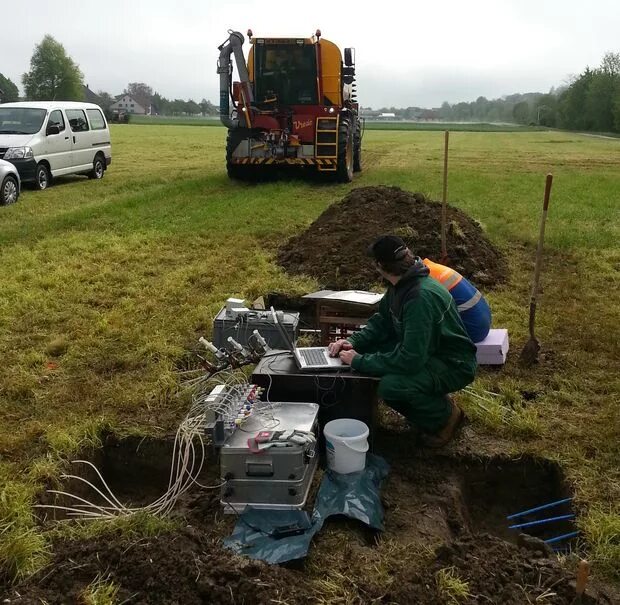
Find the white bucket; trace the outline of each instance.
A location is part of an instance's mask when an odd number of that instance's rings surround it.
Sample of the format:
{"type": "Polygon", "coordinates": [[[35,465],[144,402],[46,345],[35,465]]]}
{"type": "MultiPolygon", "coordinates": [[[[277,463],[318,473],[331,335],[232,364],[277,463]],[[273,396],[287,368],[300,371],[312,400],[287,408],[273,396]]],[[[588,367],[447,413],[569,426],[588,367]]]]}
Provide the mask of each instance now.
{"type": "Polygon", "coordinates": [[[366,453],[369,448],[368,442],[369,430],[366,424],[358,420],[345,418],[331,421],[326,424],[323,430],[325,436],[328,468],[340,474],[346,474],[364,470],[366,462],[366,453]]]}

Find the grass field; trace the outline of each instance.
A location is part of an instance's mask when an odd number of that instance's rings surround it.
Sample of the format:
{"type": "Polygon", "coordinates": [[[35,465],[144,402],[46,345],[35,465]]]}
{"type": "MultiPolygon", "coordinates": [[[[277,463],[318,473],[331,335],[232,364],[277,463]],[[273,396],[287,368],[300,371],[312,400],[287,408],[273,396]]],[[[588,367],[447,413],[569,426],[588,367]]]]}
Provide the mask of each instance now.
{"type": "MultiPolygon", "coordinates": [[[[459,132],[522,132],[547,130],[542,127],[513,124],[478,123],[462,123],[386,122],[366,120],[365,125],[366,130],[381,130],[430,131],[447,130],[459,132]]],[[[131,115],[131,125],[171,125],[212,126],[223,127],[218,117],[214,116],[208,117],[185,117],[131,115]]]]}
{"type": "MultiPolygon", "coordinates": [[[[31,516],[30,502],[45,481],[57,475],[63,462],[87,444],[96,444],[101,431],[110,427],[118,433],[160,434],[171,431],[184,413],[186,404],[176,398],[175,363],[200,334],[209,334],[211,319],[226,298],[234,295],[251,300],[271,290],[301,293],[320,285],[309,279],[289,278],[273,262],[275,248],[310,224],[325,208],[355,186],[389,184],[440,197],[443,135],[439,132],[367,131],[364,140],[365,171],[350,185],[324,185],[298,179],[253,185],[229,182],[223,165],[225,129],[120,125],[112,127],[114,162],[102,182],[76,177],[61,179],[48,192],[25,191],[18,205],[0,209],[0,487],[0,564],[21,575],[35,568],[45,557],[46,540],[31,516]]],[[[481,411],[473,401],[463,400],[474,422],[474,447],[481,453],[533,453],[560,461],[575,491],[581,525],[597,570],[616,577],[620,568],[620,398],[620,349],[618,343],[620,276],[620,142],[557,132],[480,133],[454,132],[451,137],[449,201],[482,222],[492,241],[509,255],[512,275],[507,285],[489,294],[497,325],[509,328],[513,355],[503,372],[482,372],[477,385],[513,394],[519,406],[481,411]],[[529,372],[516,365],[517,354],[527,338],[527,306],[544,179],[548,171],[554,172],[538,330],[546,354],[544,363],[529,372]],[[536,399],[522,408],[519,391],[536,392],[536,399]]]]}

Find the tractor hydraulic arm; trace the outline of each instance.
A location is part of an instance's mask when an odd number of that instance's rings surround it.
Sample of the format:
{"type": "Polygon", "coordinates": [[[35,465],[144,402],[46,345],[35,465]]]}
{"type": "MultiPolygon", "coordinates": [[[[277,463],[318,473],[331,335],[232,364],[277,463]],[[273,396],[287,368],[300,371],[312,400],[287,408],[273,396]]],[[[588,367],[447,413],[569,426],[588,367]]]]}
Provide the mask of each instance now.
{"type": "Polygon", "coordinates": [[[220,119],[224,125],[231,129],[239,127],[239,118],[231,118],[229,103],[229,98],[231,93],[232,75],[233,66],[230,56],[234,54],[235,62],[240,79],[244,105],[249,109],[254,100],[249,81],[249,75],[243,51],[244,36],[239,32],[229,30],[229,37],[223,44],[218,47],[220,53],[217,72],[220,76],[220,119]]]}

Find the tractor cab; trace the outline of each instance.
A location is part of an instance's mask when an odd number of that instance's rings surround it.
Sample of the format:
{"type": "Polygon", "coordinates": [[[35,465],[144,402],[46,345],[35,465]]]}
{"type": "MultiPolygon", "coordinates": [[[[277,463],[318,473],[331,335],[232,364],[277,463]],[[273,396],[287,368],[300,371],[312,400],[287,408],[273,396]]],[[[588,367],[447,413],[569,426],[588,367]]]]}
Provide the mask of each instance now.
{"type": "Polygon", "coordinates": [[[314,44],[302,40],[292,43],[260,43],[254,45],[254,92],[255,102],[258,107],[276,105],[288,106],[297,105],[317,105],[318,101],[317,71],[316,52],[314,44]]]}

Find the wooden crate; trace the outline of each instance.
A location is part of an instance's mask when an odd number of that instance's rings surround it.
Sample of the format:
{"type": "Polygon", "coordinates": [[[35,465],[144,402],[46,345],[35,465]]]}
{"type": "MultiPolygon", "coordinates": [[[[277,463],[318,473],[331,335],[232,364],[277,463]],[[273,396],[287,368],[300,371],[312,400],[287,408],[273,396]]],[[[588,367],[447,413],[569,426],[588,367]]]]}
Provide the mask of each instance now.
{"type": "Polygon", "coordinates": [[[329,343],[341,338],[346,338],[362,327],[374,313],[376,309],[370,306],[341,301],[327,300],[317,300],[316,308],[317,322],[321,335],[321,344],[326,347],[329,343]]]}

